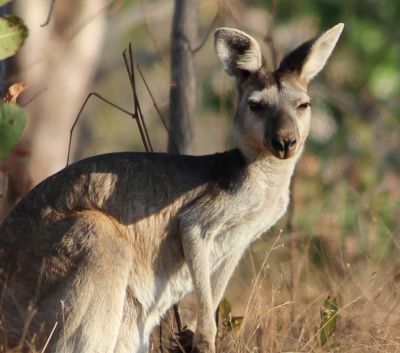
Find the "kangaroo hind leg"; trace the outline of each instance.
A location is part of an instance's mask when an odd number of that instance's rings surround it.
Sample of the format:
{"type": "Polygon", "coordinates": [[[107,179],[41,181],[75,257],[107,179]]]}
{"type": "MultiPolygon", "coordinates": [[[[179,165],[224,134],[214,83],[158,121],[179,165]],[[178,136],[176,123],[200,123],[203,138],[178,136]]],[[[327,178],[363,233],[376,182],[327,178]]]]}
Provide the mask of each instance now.
{"type": "Polygon", "coordinates": [[[114,353],[148,353],[148,337],[145,336],[144,331],[144,311],[142,306],[136,299],[132,291],[128,287],[127,291],[123,316],[122,323],[114,353]]]}
{"type": "Polygon", "coordinates": [[[64,298],[66,311],[65,319],[60,330],[56,349],[56,353],[107,353],[114,352],[122,323],[127,284],[132,259],[127,242],[118,231],[113,222],[106,216],[98,212],[86,212],[76,222],[72,230],[81,234],[71,234],[72,239],[82,239],[85,248],[83,258],[70,283],[64,298]]]}

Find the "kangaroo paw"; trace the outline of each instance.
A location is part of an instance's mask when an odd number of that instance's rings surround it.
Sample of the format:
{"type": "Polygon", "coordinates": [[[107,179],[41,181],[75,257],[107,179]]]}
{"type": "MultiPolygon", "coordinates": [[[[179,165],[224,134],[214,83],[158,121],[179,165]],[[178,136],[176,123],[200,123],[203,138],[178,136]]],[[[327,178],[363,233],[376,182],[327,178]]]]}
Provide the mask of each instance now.
{"type": "Polygon", "coordinates": [[[170,337],[170,341],[171,347],[167,349],[169,352],[174,353],[190,353],[192,350],[194,332],[189,329],[185,328],[183,330],[174,334],[174,337],[170,337]]]}

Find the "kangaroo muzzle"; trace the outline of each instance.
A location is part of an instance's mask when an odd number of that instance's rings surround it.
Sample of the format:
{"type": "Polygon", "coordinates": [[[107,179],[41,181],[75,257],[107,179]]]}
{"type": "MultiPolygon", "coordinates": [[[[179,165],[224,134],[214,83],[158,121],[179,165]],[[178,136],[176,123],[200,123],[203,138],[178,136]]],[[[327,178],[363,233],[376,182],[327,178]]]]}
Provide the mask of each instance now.
{"type": "Polygon", "coordinates": [[[274,152],[274,153],[278,158],[285,159],[292,157],[295,153],[297,145],[297,141],[296,137],[292,136],[286,138],[279,136],[278,136],[271,139],[271,146],[274,152]]]}
{"type": "Polygon", "coordinates": [[[294,156],[297,150],[298,142],[299,138],[298,134],[298,130],[294,119],[287,114],[282,113],[276,115],[273,120],[273,122],[269,136],[267,143],[268,143],[272,153],[279,159],[286,159],[290,158],[294,156]]]}

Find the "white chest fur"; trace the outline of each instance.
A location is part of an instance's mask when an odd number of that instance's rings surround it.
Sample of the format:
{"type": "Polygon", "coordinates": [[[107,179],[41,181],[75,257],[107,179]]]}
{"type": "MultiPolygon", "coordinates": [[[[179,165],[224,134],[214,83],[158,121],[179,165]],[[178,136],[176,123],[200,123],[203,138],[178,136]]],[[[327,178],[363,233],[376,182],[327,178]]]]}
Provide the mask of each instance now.
{"type": "Polygon", "coordinates": [[[233,253],[238,252],[247,248],[249,244],[258,238],[277,222],[285,212],[287,208],[289,196],[289,191],[284,189],[280,194],[270,195],[265,195],[268,199],[257,200],[257,202],[251,202],[248,200],[242,200],[236,211],[230,209],[229,218],[221,220],[220,231],[215,233],[215,235],[210,243],[210,257],[212,261],[212,268],[216,267],[227,257],[233,253]]]}

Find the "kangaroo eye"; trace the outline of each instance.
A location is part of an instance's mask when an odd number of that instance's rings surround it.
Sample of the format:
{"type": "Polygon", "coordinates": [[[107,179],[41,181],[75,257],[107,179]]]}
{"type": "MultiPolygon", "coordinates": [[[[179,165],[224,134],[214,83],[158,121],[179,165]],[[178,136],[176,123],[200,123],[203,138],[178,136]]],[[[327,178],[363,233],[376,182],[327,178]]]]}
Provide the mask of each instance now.
{"type": "Polygon", "coordinates": [[[264,105],[263,101],[259,101],[249,100],[248,103],[249,108],[253,111],[257,111],[263,109],[265,105],[264,105]]]}
{"type": "Polygon", "coordinates": [[[301,104],[297,107],[297,109],[302,110],[306,109],[311,106],[310,102],[306,102],[301,104]]]}

